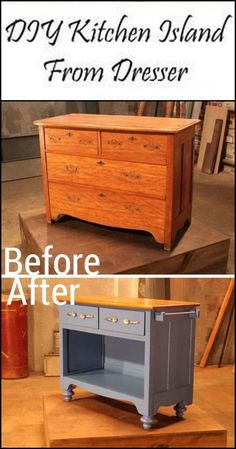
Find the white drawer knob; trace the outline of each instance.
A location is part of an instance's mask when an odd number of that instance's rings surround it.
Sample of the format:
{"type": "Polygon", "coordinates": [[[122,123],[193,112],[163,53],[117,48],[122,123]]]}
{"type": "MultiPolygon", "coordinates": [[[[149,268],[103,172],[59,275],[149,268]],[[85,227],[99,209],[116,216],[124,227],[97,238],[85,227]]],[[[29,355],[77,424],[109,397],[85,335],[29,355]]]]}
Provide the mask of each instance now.
{"type": "Polygon", "coordinates": [[[79,315],[80,319],[90,319],[94,318],[94,315],[90,314],[83,313],[79,315]]]}
{"type": "Polygon", "coordinates": [[[115,323],[118,322],[118,318],[114,316],[112,317],[106,317],[105,320],[109,322],[115,323]]]}
{"type": "Polygon", "coordinates": [[[140,321],[136,320],[130,320],[127,318],[126,317],[123,321],[124,324],[127,325],[136,325],[140,324],[140,321]]]}
{"type": "Polygon", "coordinates": [[[67,316],[72,317],[76,317],[77,315],[77,313],[75,312],[69,312],[68,311],[67,316]]]}

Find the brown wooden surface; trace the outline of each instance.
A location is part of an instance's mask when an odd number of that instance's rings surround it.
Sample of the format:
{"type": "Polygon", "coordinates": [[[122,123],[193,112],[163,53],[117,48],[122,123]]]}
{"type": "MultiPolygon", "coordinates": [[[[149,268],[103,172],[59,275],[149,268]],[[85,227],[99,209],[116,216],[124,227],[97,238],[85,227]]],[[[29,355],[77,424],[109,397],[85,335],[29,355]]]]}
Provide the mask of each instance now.
{"type": "Polygon", "coordinates": [[[89,129],[118,130],[134,131],[174,133],[181,131],[181,130],[199,123],[199,120],[158,117],[145,117],[114,115],[84,114],[69,114],[67,115],[43,119],[34,121],[34,125],[42,125],[46,127],[68,128],[89,129]]]}
{"type": "Polygon", "coordinates": [[[78,189],[77,185],[49,182],[49,190],[51,205],[51,213],[52,219],[56,219],[61,215],[66,214],[72,216],[76,216],[95,223],[109,226],[141,230],[145,228],[148,231],[160,242],[164,242],[164,233],[165,201],[155,198],[149,198],[123,192],[115,192],[105,189],[100,189],[88,186],[78,189]]]}
{"type": "Polygon", "coordinates": [[[140,101],[138,107],[137,116],[143,116],[144,114],[144,113],[146,106],[146,101],[140,101]]]}
{"type": "Polygon", "coordinates": [[[65,403],[61,395],[57,393],[49,395],[43,397],[44,409],[44,427],[47,447],[134,447],[204,447],[226,447],[226,441],[227,433],[224,427],[219,424],[200,408],[192,404],[185,413],[183,420],[175,417],[173,407],[161,407],[156,416],[157,422],[151,430],[147,431],[142,428],[140,421],[140,417],[132,404],[101,397],[80,390],[70,403],[65,403]]]}
{"type": "Polygon", "coordinates": [[[39,126],[39,136],[40,146],[41,162],[42,170],[43,186],[45,202],[46,214],[46,219],[49,224],[51,221],[51,211],[50,206],[49,193],[47,175],[47,162],[45,150],[45,135],[43,126],[39,126]]]}
{"type": "Polygon", "coordinates": [[[219,119],[216,119],[214,127],[212,141],[206,144],[206,148],[202,167],[202,171],[206,173],[211,174],[214,172],[215,164],[217,156],[219,144],[220,142],[222,130],[223,120],[219,119]]]}
{"type": "Polygon", "coordinates": [[[92,155],[97,155],[98,149],[98,134],[96,131],[78,130],[61,129],[53,128],[45,128],[45,137],[46,151],[56,151],[57,153],[70,151],[79,154],[87,156],[92,155]]]}
{"type": "MultiPolygon", "coordinates": [[[[178,301],[174,301],[159,299],[141,298],[119,297],[93,296],[80,296],[75,299],[75,303],[78,304],[96,305],[106,307],[125,308],[145,310],[157,310],[165,308],[169,308],[188,307],[196,307],[200,305],[200,304],[196,302],[178,301]]],[[[62,299],[70,303],[70,298],[67,297],[62,299]]]]}
{"type": "MultiPolygon", "coordinates": [[[[165,199],[166,191],[166,166],[128,162],[120,161],[118,165],[116,161],[76,156],[72,156],[68,159],[66,155],[47,153],[48,180],[52,181],[83,184],[84,185],[93,185],[98,188],[107,188],[114,191],[121,190],[127,193],[130,193],[151,195],[161,199],[165,199]]],[[[81,189],[78,185],[78,194],[81,189]]]]}
{"type": "Polygon", "coordinates": [[[102,154],[104,157],[116,160],[127,160],[137,162],[144,162],[149,164],[152,163],[164,165],[166,164],[167,140],[167,136],[164,134],[149,134],[125,133],[119,132],[113,133],[105,131],[101,133],[101,138],[102,154]]]}
{"type": "Polygon", "coordinates": [[[166,210],[165,236],[164,240],[166,249],[170,249],[172,246],[178,232],[185,224],[189,225],[191,221],[192,197],[193,169],[193,150],[194,126],[183,131],[173,138],[173,136],[168,136],[167,147],[167,166],[166,189],[166,201],[167,205],[166,210]]]}
{"type": "MultiPolygon", "coordinates": [[[[111,274],[125,273],[130,274],[172,274],[176,273],[217,274],[222,274],[226,273],[229,245],[229,239],[217,231],[194,219],[192,220],[192,224],[176,247],[170,252],[163,251],[162,247],[156,243],[151,235],[142,232],[128,231],[96,225],[72,218],[53,224],[46,224],[45,215],[43,208],[24,212],[19,215],[22,237],[28,253],[36,253],[41,257],[42,253],[47,245],[53,244],[52,259],[58,254],[64,253],[72,259],[74,253],[82,253],[86,255],[94,253],[100,257],[100,273],[111,274]]],[[[49,272],[54,273],[53,268],[51,264],[49,272]]],[[[80,274],[84,273],[82,264],[80,274]]]]}
{"type": "Polygon", "coordinates": [[[221,119],[223,122],[221,136],[219,144],[217,156],[214,169],[214,174],[218,173],[219,169],[220,162],[223,144],[224,139],[224,135],[227,117],[228,112],[227,108],[217,106],[207,105],[206,108],[204,118],[203,127],[200,145],[197,165],[200,170],[202,169],[206,148],[206,143],[212,141],[213,133],[216,119],[221,119]]]}
{"type": "Polygon", "coordinates": [[[208,341],[201,360],[200,363],[200,367],[205,367],[206,365],[216,338],[217,334],[219,331],[221,325],[222,325],[224,317],[230,302],[231,302],[234,289],[235,286],[234,279],[230,279],[232,280],[229,280],[229,284],[225,295],[222,302],[218,315],[213,327],[208,341]]]}
{"type": "Polygon", "coordinates": [[[166,103],[166,107],[165,116],[168,117],[172,117],[174,109],[175,102],[173,101],[167,101],[166,103]]]}

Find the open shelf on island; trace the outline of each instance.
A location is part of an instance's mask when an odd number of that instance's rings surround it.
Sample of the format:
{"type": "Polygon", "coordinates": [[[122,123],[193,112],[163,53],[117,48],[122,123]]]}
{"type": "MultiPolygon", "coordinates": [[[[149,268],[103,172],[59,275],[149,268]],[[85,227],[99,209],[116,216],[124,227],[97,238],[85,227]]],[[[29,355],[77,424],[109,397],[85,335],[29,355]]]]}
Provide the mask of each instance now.
{"type": "Polygon", "coordinates": [[[113,371],[106,369],[101,369],[70,376],[72,383],[77,384],[83,388],[93,391],[93,387],[95,386],[99,389],[108,390],[125,395],[134,396],[132,397],[143,399],[144,395],[144,380],[140,378],[122,373],[113,371]]]}
{"type": "Polygon", "coordinates": [[[63,375],[70,379],[72,384],[78,385],[86,389],[93,391],[98,394],[103,394],[110,391],[118,397],[130,396],[140,399],[144,399],[144,365],[145,343],[142,341],[137,341],[130,339],[124,339],[117,337],[100,335],[86,332],[63,329],[63,350],[67,353],[63,362],[63,375]]]}

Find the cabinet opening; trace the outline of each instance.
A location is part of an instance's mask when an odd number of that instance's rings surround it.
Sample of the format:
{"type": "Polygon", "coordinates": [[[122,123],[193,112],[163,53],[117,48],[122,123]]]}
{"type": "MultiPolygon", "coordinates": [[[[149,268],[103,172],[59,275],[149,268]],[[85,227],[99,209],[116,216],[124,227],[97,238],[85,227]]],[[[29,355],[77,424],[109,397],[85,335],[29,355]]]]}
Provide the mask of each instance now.
{"type": "Polygon", "coordinates": [[[72,383],[78,383],[83,388],[87,388],[99,394],[103,391],[108,390],[130,396],[140,398],[144,398],[144,367],[145,345],[144,341],[137,341],[130,339],[107,336],[65,329],[63,331],[64,352],[63,359],[63,375],[70,378],[72,383]]]}

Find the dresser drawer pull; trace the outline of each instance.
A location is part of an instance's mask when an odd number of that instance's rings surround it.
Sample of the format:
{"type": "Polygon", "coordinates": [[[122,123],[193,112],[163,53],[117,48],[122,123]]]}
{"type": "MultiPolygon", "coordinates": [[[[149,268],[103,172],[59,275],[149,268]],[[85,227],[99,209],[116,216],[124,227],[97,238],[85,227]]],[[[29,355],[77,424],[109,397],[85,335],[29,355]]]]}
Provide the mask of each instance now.
{"type": "Polygon", "coordinates": [[[151,143],[147,144],[144,144],[144,146],[143,144],[144,148],[152,150],[155,150],[160,149],[160,145],[151,143]]]}
{"type": "Polygon", "coordinates": [[[133,180],[136,180],[141,179],[141,175],[137,173],[130,171],[132,172],[124,172],[124,176],[129,178],[133,180]]]}
{"type": "Polygon", "coordinates": [[[118,322],[118,318],[115,316],[111,317],[105,317],[104,319],[109,322],[116,323],[118,322]]]}
{"type": "Polygon", "coordinates": [[[93,319],[94,317],[94,315],[92,314],[81,313],[79,316],[81,320],[82,318],[83,320],[86,319],[93,319]]]}
{"type": "Polygon", "coordinates": [[[88,145],[93,144],[93,141],[91,139],[87,138],[81,138],[79,141],[80,144],[84,145],[88,145]]]}
{"type": "Polygon", "coordinates": [[[128,204],[124,206],[126,210],[127,210],[132,213],[140,212],[140,209],[136,206],[133,204],[128,204]]]}
{"type": "Polygon", "coordinates": [[[126,325],[136,325],[140,324],[140,321],[138,320],[130,320],[126,318],[123,320],[123,323],[126,325]]]}
{"type": "Polygon", "coordinates": [[[132,142],[137,140],[139,140],[135,137],[132,136],[128,138],[129,139],[127,140],[132,142]]]}
{"type": "Polygon", "coordinates": [[[77,313],[75,312],[67,312],[67,314],[66,315],[70,317],[74,317],[73,318],[77,317],[77,313]]]}
{"type": "Polygon", "coordinates": [[[105,197],[105,194],[101,192],[101,193],[98,194],[98,196],[102,198],[105,197]]]}
{"type": "Polygon", "coordinates": [[[68,194],[67,197],[68,200],[72,202],[75,202],[80,201],[80,198],[77,196],[73,194],[68,194]]]}
{"type": "Polygon", "coordinates": [[[59,137],[53,136],[49,136],[50,143],[51,142],[55,143],[61,140],[61,138],[59,137]]]}
{"type": "Polygon", "coordinates": [[[79,171],[79,166],[77,165],[68,164],[70,165],[66,165],[65,168],[69,173],[75,173],[79,171]]]}
{"type": "Polygon", "coordinates": [[[122,145],[122,142],[115,139],[111,139],[113,140],[109,140],[108,143],[109,144],[115,146],[113,147],[120,146],[122,145]]]}
{"type": "Polygon", "coordinates": [[[105,163],[105,162],[101,160],[96,163],[101,166],[106,164],[105,163]]]}

